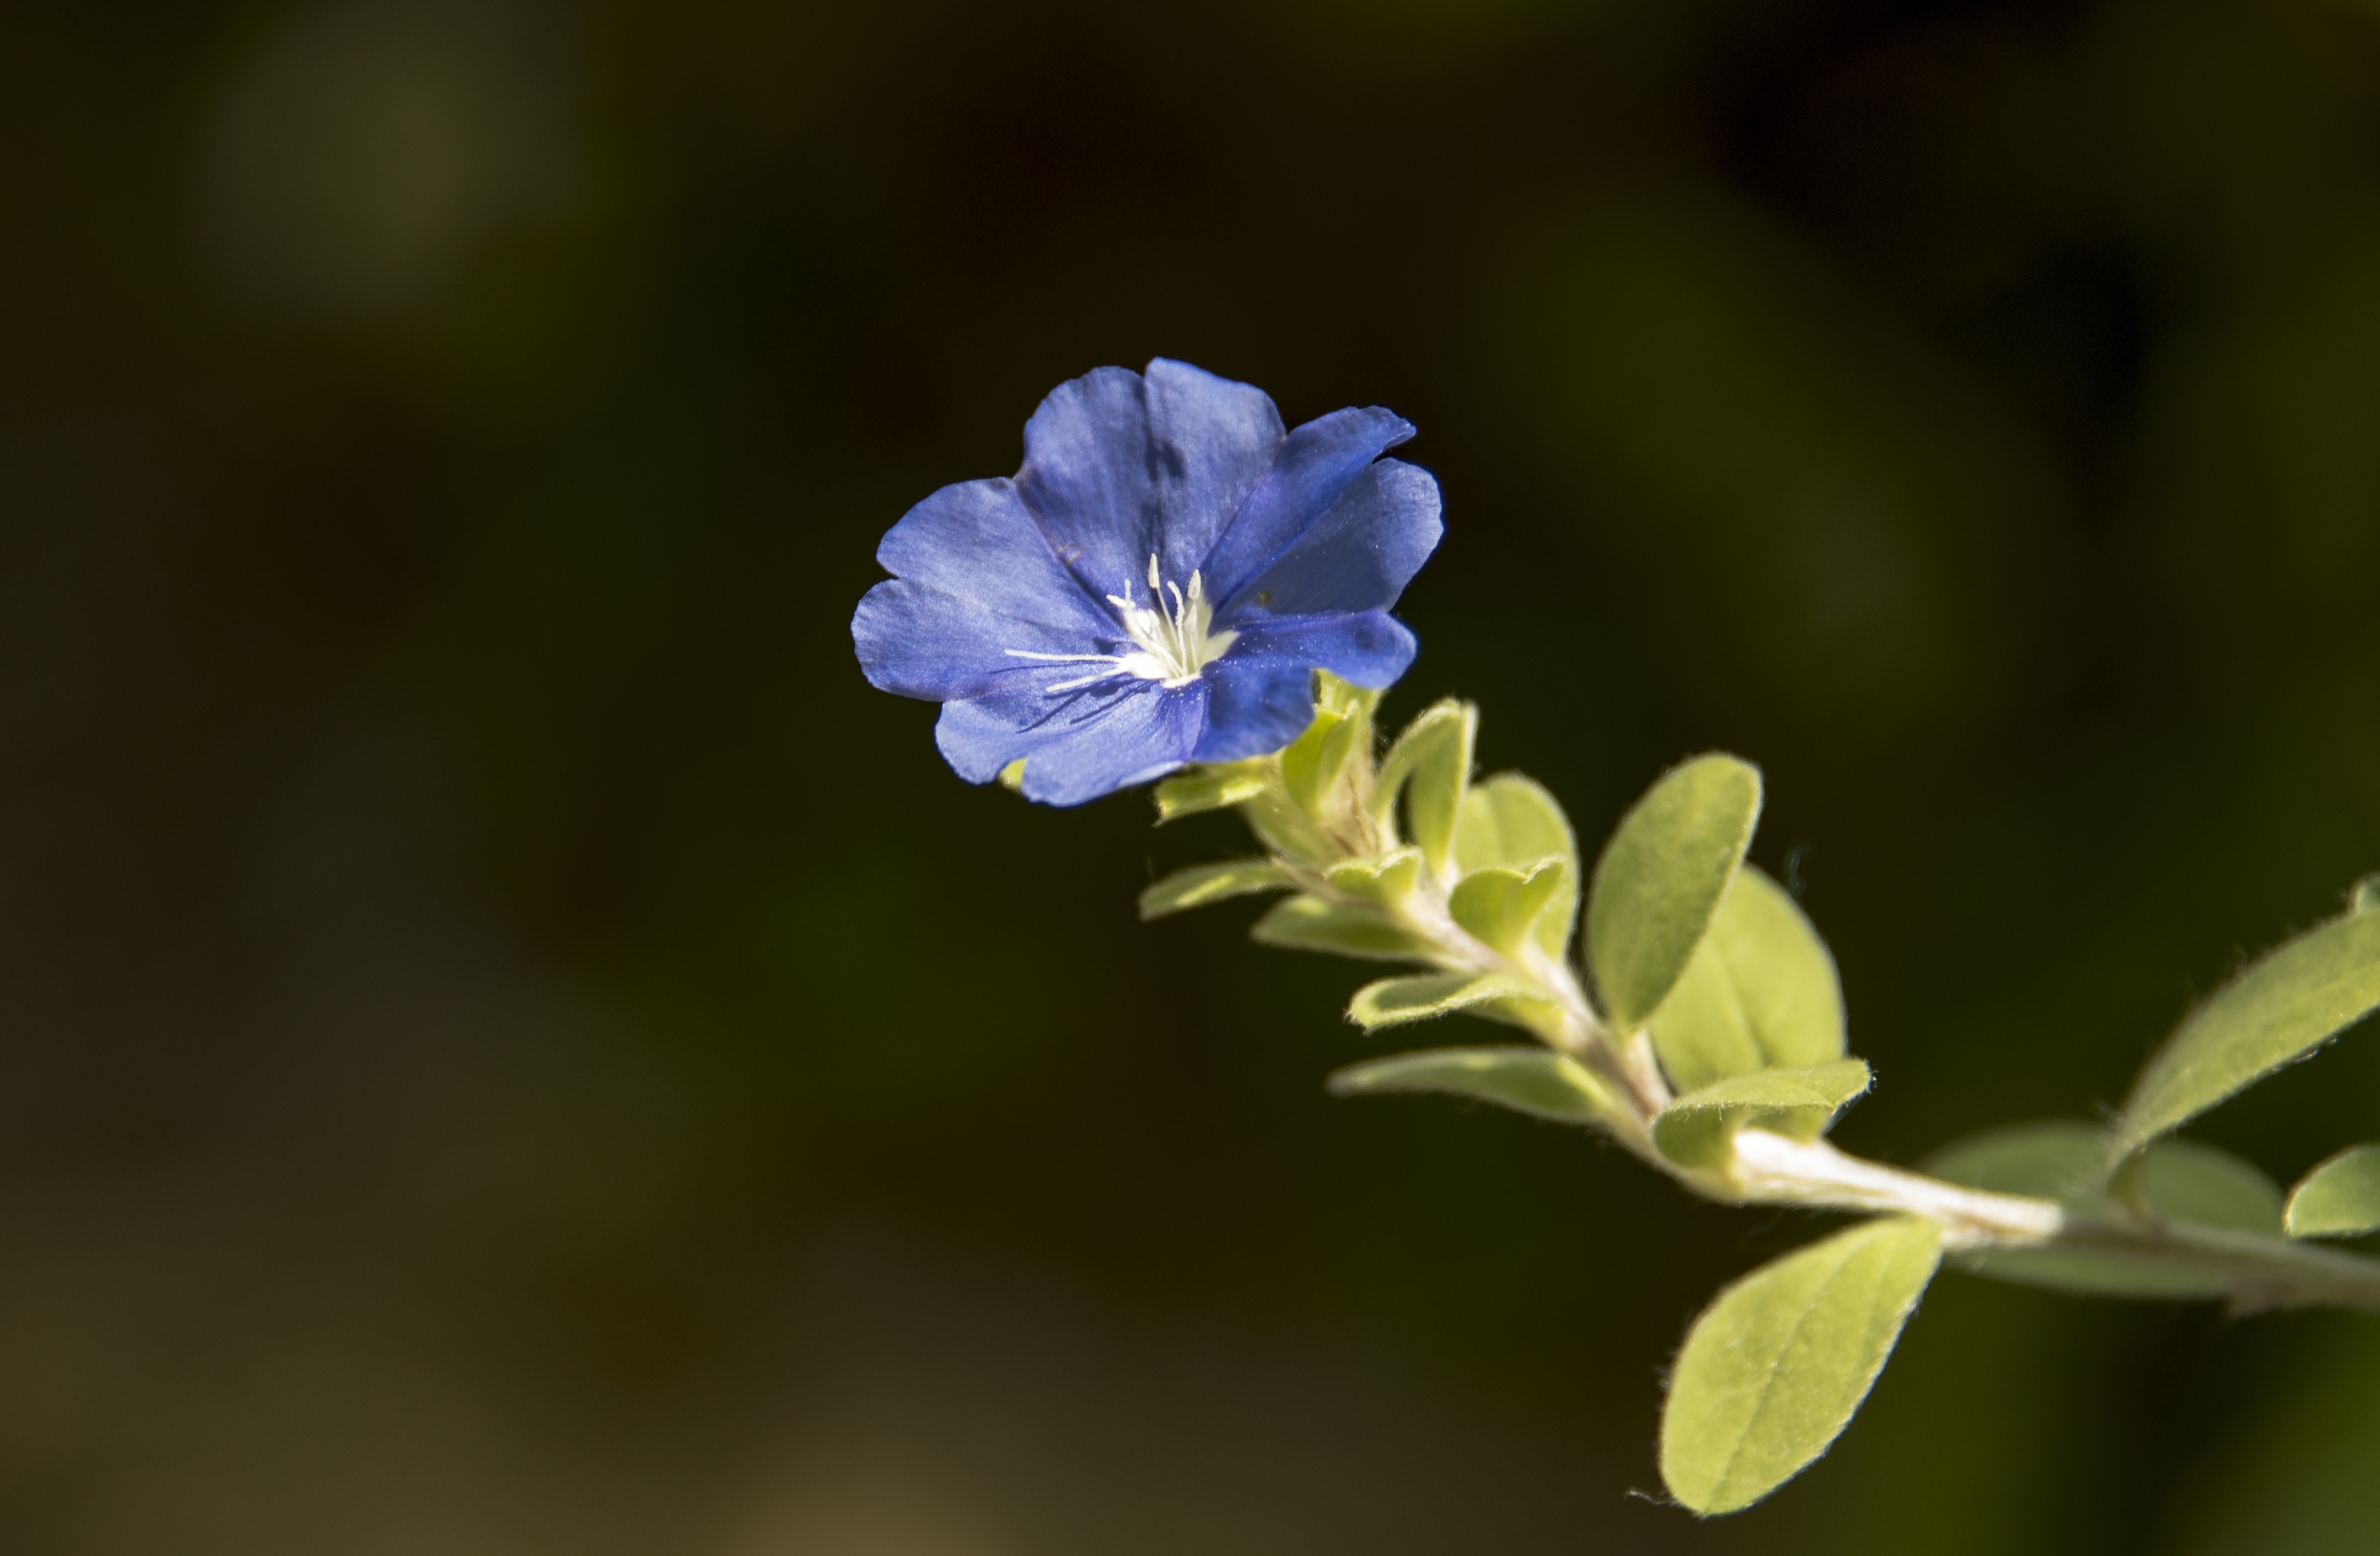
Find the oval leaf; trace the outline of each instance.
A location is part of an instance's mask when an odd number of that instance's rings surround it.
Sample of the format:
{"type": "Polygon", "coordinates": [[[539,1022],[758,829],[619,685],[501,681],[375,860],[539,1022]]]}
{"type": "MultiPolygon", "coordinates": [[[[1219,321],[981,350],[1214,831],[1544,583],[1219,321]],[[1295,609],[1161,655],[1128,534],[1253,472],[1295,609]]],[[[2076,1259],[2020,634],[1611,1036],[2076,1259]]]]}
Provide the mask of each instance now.
{"type": "Polygon", "coordinates": [[[1391,810],[1401,789],[1407,791],[1406,808],[1410,837],[1423,851],[1432,874],[1442,880],[1451,879],[1451,852],[1460,808],[1468,786],[1478,715],[1474,706],[1449,699],[1424,711],[1401,734],[1382,761],[1374,790],[1373,808],[1384,820],[1391,810]]]}
{"type": "Polygon", "coordinates": [[[1347,860],[1331,866],[1325,873],[1331,889],[1368,903],[1385,906],[1397,903],[1411,895],[1416,884],[1421,862],[1420,850],[1407,845],[1370,858],[1347,860]]]}
{"type": "Polygon", "coordinates": [[[1676,1100],[1653,1121],[1655,1145],[1670,1160],[1694,1166],[1723,1155],[1728,1137],[1742,1127],[1759,1126],[1806,1138],[1821,1133],[1843,1106],[1867,1089],[1873,1077],[1864,1061],[1849,1059],[1806,1068],[1773,1068],[1723,1079],[1676,1100]]]}
{"type": "Polygon", "coordinates": [[[1344,775],[1359,744],[1369,735],[1367,721],[1321,707],[1305,731],[1281,753],[1281,770],[1285,787],[1294,804],[1310,815],[1321,816],[1326,810],[1325,797],[1344,775]]]}
{"type": "Polygon", "coordinates": [[[1250,930],[1257,942],[1285,948],[1316,951],[1370,960],[1430,960],[1430,946],[1370,908],[1337,905],[1311,895],[1300,894],[1276,905],[1250,930]]]}
{"type": "Polygon", "coordinates": [[[1145,921],[1244,894],[1287,888],[1290,883],[1271,859],[1250,858],[1194,867],[1178,871],[1147,888],[1138,898],[1139,917],[1145,921]]]}
{"type": "Polygon", "coordinates": [[[1434,1018],[1462,1011],[1515,1018],[1506,1014],[1517,1006],[1536,1006],[1551,1013],[1553,1009],[1543,990],[1527,980],[1505,976],[1453,973],[1387,979],[1369,984],[1356,993],[1349,1005],[1349,1016],[1368,1029],[1434,1018]]]}
{"type": "Polygon", "coordinates": [[[2380,1145],[2367,1144],[2348,1149],[2317,1165],[2291,1191],[2286,1208],[2286,1230],[2293,1237],[2358,1236],[2380,1229],[2380,1145]]]}
{"type": "Polygon", "coordinates": [[[2170,1139],[2156,1142],[2128,1169],[2132,1186],[2153,1212],[2169,1221],[2276,1236],[2283,1232],[2284,1197],[2277,1185],[2256,1166],[2232,1154],[2199,1141],[2170,1139]]]}
{"type": "Polygon", "coordinates": [[[1261,763],[1250,761],[1208,766],[1167,779],[1159,784],[1153,793],[1160,814],[1160,824],[1185,816],[1236,805],[1261,796],[1270,782],[1261,763]]]}
{"type": "Polygon", "coordinates": [[[2292,940],[2252,966],[2193,1012],[2143,1070],[2119,1120],[2117,1143],[2121,1150],[2136,1149],[2275,1070],[2306,1055],[2380,1004],[2380,913],[2351,913],[2292,940]]]}
{"type": "Polygon", "coordinates": [[[1567,889],[1570,865],[1559,858],[1549,858],[1525,871],[1500,866],[1473,871],[1459,881],[1448,900],[1448,912],[1463,930],[1503,954],[1527,965],[1531,944],[1544,918],[1572,896],[1567,889]]]}
{"type": "Polygon", "coordinates": [[[1661,1430],[1661,1469],[1672,1495],[1693,1511],[1706,1515],[1737,1511],[1760,1500],[1824,1453],[1863,1403],[1939,1261],[1939,1230],[1928,1221],[1896,1217],[1853,1227],[1775,1260],[1727,1288],[1695,1322],[1674,1368],[1661,1430]]]}
{"type": "MultiPolygon", "coordinates": [[[[2104,1187],[2110,1137],[2106,1128],[2080,1122],[2055,1121],[1995,1129],[1948,1147],[1925,1161],[1921,1170],[1943,1180],[1993,1192],[2054,1199],[2077,1217],[2101,1220],[2119,1213],[2104,1187]]],[[[1954,1254],[1953,1263],[1967,1273],[2049,1290],[2118,1297],[2186,1299],[2221,1297],[2236,1283],[2237,1271],[2199,1266],[2179,1254],[2020,1250],[1954,1254]]],[[[2268,1234],[2279,1229],[2280,1193],[2253,1165],[2197,1141],[2163,1140],[2149,1147],[2133,1170],[2135,1185],[2153,1211],[2171,1220],[2268,1234]]]]}
{"type": "Polygon", "coordinates": [[[1569,1058],[1536,1046],[1436,1049],[1392,1056],[1342,1068],[1329,1078],[1332,1095],[1348,1096],[1389,1092],[1439,1092],[1485,1100],[1538,1117],[1572,1124],[1595,1124],[1610,1115],[1617,1107],[1609,1090],[1588,1070],[1569,1058]]]}
{"type": "Polygon", "coordinates": [[[1597,863],[1588,913],[1588,942],[1593,969],[1609,1014],[1622,1031],[1635,1027],[1658,1007],[1682,974],[1736,872],[1757,821],[1763,793],[1758,770],[1730,756],[1710,755],[1690,760],[1663,776],[1622,820],[1597,863]]]}
{"type": "Polygon", "coordinates": [[[1810,1067],[1841,1058],[1846,1049],[1844,1011],[1836,966],[1822,940],[1787,892],[1755,868],[1745,865],[1734,876],[1703,941],[1675,987],[1649,1020],[1654,1045],[1676,1087],[1688,1090],[1769,1066],[1810,1067]]]}
{"type": "Polygon", "coordinates": [[[1534,781],[1519,773],[1500,773],[1471,788],[1463,800],[1453,844],[1452,865],[1458,876],[1488,867],[1509,867],[1525,871],[1548,859],[1560,859],[1567,867],[1563,877],[1537,919],[1536,930],[1546,954],[1559,958],[1566,952],[1576,917],[1578,861],[1574,834],[1563,811],[1548,792],[1534,781]]]}
{"type": "Polygon", "coordinates": [[[1351,719],[1361,719],[1368,724],[1384,693],[1384,689],[1359,687],[1328,671],[1317,670],[1314,674],[1315,706],[1351,719]]]}

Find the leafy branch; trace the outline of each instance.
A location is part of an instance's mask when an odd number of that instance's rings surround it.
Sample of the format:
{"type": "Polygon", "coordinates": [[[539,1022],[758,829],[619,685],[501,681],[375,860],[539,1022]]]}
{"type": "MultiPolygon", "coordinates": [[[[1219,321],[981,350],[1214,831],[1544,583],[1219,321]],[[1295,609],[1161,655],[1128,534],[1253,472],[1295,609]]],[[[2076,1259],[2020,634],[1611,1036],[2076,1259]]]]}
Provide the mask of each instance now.
{"type": "Polygon", "coordinates": [[[1584,962],[1572,959],[1584,880],[1573,830],[1550,794],[1518,773],[1473,781],[1476,710],[1455,700],[1427,709],[1375,760],[1378,696],[1319,672],[1314,722],[1277,754],[1194,769],[1157,787],[1160,821],[1232,807],[1245,818],[1266,854],[1179,872],[1142,893],[1145,919],[1256,892],[1289,892],[1254,927],[1259,942],[1428,968],[1368,983],[1351,1001],[1349,1017],[1374,1031],[1460,1013],[1517,1029],[1536,1041],[1423,1050],[1361,1063],[1330,1077],[1338,1095],[1441,1091],[1599,1131],[1693,1192],[1729,1204],[1787,1204],[1871,1218],[1763,1266],[1722,1292],[1691,1329],[1673,1371],[1661,1435],[1661,1469],[1674,1497],[1704,1515],[1751,1506],[1820,1455],[1856,1412],[1941,1261],[1989,1277],[2087,1295],[2222,1299],[2239,1312],[2319,1304],[2380,1311],[2380,1261],[2304,1241],[2380,1230],[2380,1145],[2353,1148],[2315,1169],[2288,1198],[2252,1165],[2172,1132],[2226,1098],[2315,1050],[2380,1004],[2380,877],[2360,886],[2347,913],[2273,951],[2193,1012],[2149,1064],[2111,1126],[2054,1122],[1996,1131],[1946,1149],[1919,1173],[1850,1156],[1824,1138],[1841,1109],[1870,1088],[1869,1067],[1847,1053],[1842,998],[1832,955],[1789,893],[1743,860],[1763,803],[1758,770],[1729,755],[1704,755],[1669,772],[1621,821],[1585,884],[1584,962]]]}

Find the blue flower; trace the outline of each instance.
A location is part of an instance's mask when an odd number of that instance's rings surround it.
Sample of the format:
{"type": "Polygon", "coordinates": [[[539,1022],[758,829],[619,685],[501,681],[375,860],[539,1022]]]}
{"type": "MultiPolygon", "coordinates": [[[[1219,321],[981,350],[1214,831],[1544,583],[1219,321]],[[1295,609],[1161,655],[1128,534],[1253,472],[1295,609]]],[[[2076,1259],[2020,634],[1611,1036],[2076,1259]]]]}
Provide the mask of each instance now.
{"type": "Polygon", "coordinates": [[[936,744],[962,778],[982,784],[1021,758],[1026,796],[1055,805],[1075,805],[1187,764],[1244,759],[1283,748],[1310,723],[1312,671],[1324,668],[1362,687],[1386,687],[1407,668],[1417,648],[1411,631],[1386,614],[1440,538],[1439,490],[1427,471],[1378,456],[1415,430],[1385,408],[1343,409],[1286,432],[1271,400],[1258,390],[1160,358],[1143,374],[1105,367],[1058,387],[1026,425],[1026,462],[1016,477],[952,484],[917,504],[884,537],[877,560],[894,576],[868,592],[852,621],[858,660],[878,688],[943,703],[936,744]]]}

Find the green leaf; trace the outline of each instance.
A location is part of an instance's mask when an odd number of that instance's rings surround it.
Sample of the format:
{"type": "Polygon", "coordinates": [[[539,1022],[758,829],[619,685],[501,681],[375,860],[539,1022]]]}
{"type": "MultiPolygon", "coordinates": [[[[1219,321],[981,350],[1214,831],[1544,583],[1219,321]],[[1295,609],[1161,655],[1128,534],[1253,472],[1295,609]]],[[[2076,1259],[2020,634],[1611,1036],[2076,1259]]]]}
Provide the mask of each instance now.
{"type": "Polygon", "coordinates": [[[2284,1065],[2301,1058],[2380,1005],[2380,913],[2356,913],[2328,922],[2287,943],[2251,966],[2193,1012],[2143,1071],[2117,1126],[2118,1147],[2128,1153],[2284,1065]]]}
{"type": "Polygon", "coordinates": [[[1159,784],[1154,793],[1161,824],[1186,815],[1230,807],[1259,796],[1270,782],[1262,761],[1210,765],[1169,778],[1159,784]]]}
{"type": "Polygon", "coordinates": [[[1306,730],[1280,754],[1283,783],[1293,800],[1311,816],[1324,813],[1326,795],[1342,777],[1362,736],[1369,730],[1366,720],[1319,709],[1306,730]]]}
{"type": "MultiPolygon", "coordinates": [[[[2124,1214],[2104,1187],[2111,1136],[2105,1128],[2086,1123],[2054,1121],[1994,1129],[1947,1147],[1922,1165],[1925,1172],[1946,1181],[1989,1191],[2058,1200],[2071,1216],[2104,1221],[2124,1214]]],[[[2268,1235],[2280,1230],[2280,1197],[2277,1188],[2252,1165],[2198,1141],[2165,1140],[2152,1145],[2131,1167],[2132,1187],[2154,1213],[2170,1220],[2268,1235]]],[[[1954,1265],[1970,1273],[2045,1289],[2108,1296],[2181,1299],[2223,1296],[2236,1281],[2236,1272],[2191,1265],[2186,1259],[2147,1253],[2013,1249],[1952,1255],[1954,1265]]]]}
{"type": "Polygon", "coordinates": [[[1248,858],[1193,867],[1176,872],[1145,889],[1138,898],[1139,917],[1145,921],[1241,895],[1289,887],[1289,881],[1270,859],[1248,858]]]}
{"type": "Polygon", "coordinates": [[[1497,866],[1474,871],[1460,880],[1449,898],[1448,912],[1463,930],[1507,956],[1524,960],[1532,937],[1541,940],[1540,926],[1558,903],[1574,900],[1574,890],[1567,890],[1570,867],[1564,859],[1545,859],[1527,871],[1497,866]]]}
{"type": "Polygon", "coordinates": [[[2048,1121],[1999,1127],[1963,1138],[1936,1152],[1921,1165],[1922,1172],[1948,1182],[1991,1192],[2052,1199],[2071,1205],[2090,1197],[2103,1206],[2107,1203],[2099,1186],[2107,1163],[2108,1135],[2104,1128],[2081,1122],[2048,1121]]]}
{"type": "Polygon", "coordinates": [[[1330,868],[1325,876],[1333,890],[1366,902],[1386,906],[1400,902],[1415,892],[1421,862],[1420,850],[1406,845],[1372,858],[1343,861],[1330,868]]]}
{"type": "Polygon", "coordinates": [[[2204,1300],[2222,1297],[2236,1284],[2236,1274],[2178,1260],[2111,1252],[2084,1252],[2011,1249],[1985,1252],[1966,1251],[1951,1255],[1952,1265],[1962,1272],[2014,1284],[2074,1295],[2151,1300],[2204,1300]]]}
{"type": "Polygon", "coordinates": [[[2289,1193],[2286,1211],[2286,1230],[2291,1237],[2358,1236],[2380,1229],[2380,1145],[2367,1144],[2350,1148],[2319,1163],[2289,1193]]]}
{"type": "Polygon", "coordinates": [[[1567,1057],[1536,1046],[1434,1049],[1383,1058],[1342,1068],[1329,1079],[1332,1095],[1349,1096],[1388,1092],[1438,1092],[1476,1099],[1557,1122],[1594,1124],[1611,1114],[1617,1106],[1609,1090],[1587,1069],[1567,1057]]]}
{"type": "Polygon", "coordinates": [[[1807,1067],[1841,1058],[1846,1048],[1844,1012],[1836,966],[1822,940],[1786,891],[1748,864],[1738,871],[1684,973],[1649,1021],[1652,1038],[1662,1063],[1678,1087],[1692,1091],[1721,1078],[1773,1066],[1807,1067]]]}
{"type": "Polygon", "coordinates": [[[1728,1139],[1736,1129],[1755,1126],[1806,1138],[1820,1135],[1841,1108],[1866,1090],[1873,1080],[1867,1064],[1855,1058],[1806,1068],[1772,1068],[1723,1079],[1674,1100],[1653,1122],[1656,1147],[1671,1161],[1690,1165],[1701,1165],[1723,1156],[1728,1139]]]}
{"type": "Polygon", "coordinates": [[[1521,1008],[1552,1010],[1543,990],[1528,980],[1507,976],[1452,973],[1391,978],[1377,981],[1357,991],[1349,1007],[1349,1016],[1368,1029],[1433,1018],[1463,1011],[1518,1021],[1521,1008]]]}
{"type": "Polygon", "coordinates": [[[2354,888],[2350,906],[2353,913],[2369,913],[2380,908],[2380,872],[2362,878],[2354,888]]]}
{"type": "Polygon", "coordinates": [[[2128,1165],[2127,1177],[2149,1210],[2165,1220],[2275,1236],[2283,1233],[2283,1196],[2278,1186],[2252,1163],[2203,1142],[2168,1138],[2157,1143],[2128,1165]]]}
{"type": "Polygon", "coordinates": [[[1662,1425],[1660,1453],[1663,1477],[1677,1500],[1701,1515],[1730,1513],[1755,1503],[1825,1452],[1863,1403],[1939,1262],[1939,1229],[1923,1219],[1893,1218],[1855,1226],[1771,1262],[1728,1287],[1696,1320],[1675,1364],[1662,1425]]]}
{"type": "Polygon", "coordinates": [[[1757,821],[1763,793],[1758,770],[1730,756],[1710,755],[1689,760],[1663,776],[1622,820],[1597,863],[1587,917],[1588,943],[1595,975],[1610,1016],[1623,1032],[1636,1027],[1659,1005],[1688,965],[1737,869],[1757,821]]]}
{"type": "Polygon", "coordinates": [[[1395,925],[1375,909],[1333,904],[1308,894],[1299,894],[1276,905],[1252,928],[1252,937],[1258,942],[1280,947],[1329,953],[1360,959],[1429,961],[1432,949],[1424,942],[1395,925]]]}
{"type": "Polygon", "coordinates": [[[1568,867],[1561,883],[1537,920],[1537,934],[1547,954],[1559,958],[1566,952],[1575,918],[1579,864],[1574,834],[1560,807],[1542,786],[1520,773],[1501,773],[1473,786],[1462,800],[1452,848],[1451,866],[1458,876],[1485,868],[1500,866],[1526,869],[1548,858],[1562,860],[1568,867]]]}
{"type": "Polygon", "coordinates": [[[1467,788],[1477,724],[1475,707],[1451,699],[1422,711],[1399,736],[1383,760],[1375,786],[1373,806],[1384,820],[1391,811],[1400,790],[1409,790],[1406,799],[1409,836],[1421,847],[1432,874],[1441,880],[1451,879],[1451,851],[1460,808],[1467,788]]]}
{"type": "Polygon", "coordinates": [[[1315,701],[1317,706],[1345,717],[1370,720],[1384,694],[1384,689],[1360,687],[1329,672],[1317,670],[1314,674],[1315,701]]]}

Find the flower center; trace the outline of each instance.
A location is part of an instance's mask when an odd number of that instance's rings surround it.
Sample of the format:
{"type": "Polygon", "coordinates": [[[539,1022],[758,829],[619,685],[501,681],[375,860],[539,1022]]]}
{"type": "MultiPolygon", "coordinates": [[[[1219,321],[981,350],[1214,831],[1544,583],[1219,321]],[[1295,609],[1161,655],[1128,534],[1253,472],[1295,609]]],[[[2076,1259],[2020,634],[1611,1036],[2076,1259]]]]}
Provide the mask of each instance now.
{"type": "Polygon", "coordinates": [[[1180,584],[1160,580],[1159,557],[1150,555],[1148,577],[1153,603],[1143,608],[1134,597],[1134,584],[1127,580],[1123,596],[1106,596],[1118,612],[1122,625],[1136,649],[1126,654],[1053,654],[1005,649],[1008,656],[1046,662],[1099,663],[1112,667],[1047,687],[1048,694],[1081,688],[1122,675],[1154,681],[1165,688],[1178,688],[1197,681],[1204,665],[1222,656],[1239,636],[1234,630],[1209,631],[1213,609],[1205,596],[1201,573],[1193,570],[1186,591],[1180,584]]]}

